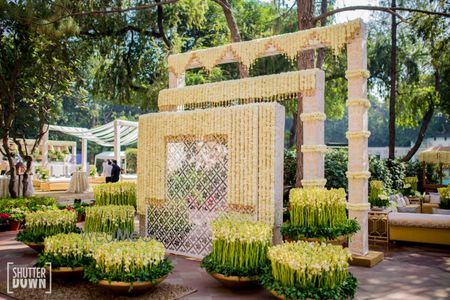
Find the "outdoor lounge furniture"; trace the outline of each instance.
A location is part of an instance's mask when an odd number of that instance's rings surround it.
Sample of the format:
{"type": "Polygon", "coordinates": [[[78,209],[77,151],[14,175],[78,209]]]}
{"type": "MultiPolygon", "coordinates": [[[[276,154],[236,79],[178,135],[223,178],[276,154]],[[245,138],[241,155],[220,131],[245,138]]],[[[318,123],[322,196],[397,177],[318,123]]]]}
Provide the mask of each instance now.
{"type": "Polygon", "coordinates": [[[425,243],[450,245],[450,215],[428,214],[404,213],[389,213],[389,239],[393,241],[403,241],[425,243]]]}
{"type": "Polygon", "coordinates": [[[399,211],[403,209],[408,210],[410,210],[406,212],[410,212],[412,213],[414,212],[419,213],[421,212],[421,208],[420,203],[418,204],[411,204],[408,199],[408,198],[399,193],[399,194],[392,195],[389,197],[389,201],[396,204],[397,210],[399,211]]]}

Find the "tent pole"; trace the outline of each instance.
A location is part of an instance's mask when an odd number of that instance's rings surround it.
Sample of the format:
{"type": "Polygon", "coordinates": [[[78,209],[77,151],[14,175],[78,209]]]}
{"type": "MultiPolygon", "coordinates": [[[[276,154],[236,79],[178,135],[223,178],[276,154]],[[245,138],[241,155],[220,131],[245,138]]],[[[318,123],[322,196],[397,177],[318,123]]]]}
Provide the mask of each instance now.
{"type": "Polygon", "coordinates": [[[120,148],[120,142],[121,144],[120,135],[120,125],[119,120],[115,120],[114,123],[114,158],[117,162],[119,166],[121,165],[120,148]]]}
{"type": "Polygon", "coordinates": [[[49,129],[47,129],[46,133],[42,136],[41,145],[41,166],[44,168],[46,168],[48,164],[48,145],[49,133],[49,129]]]}
{"type": "Polygon", "coordinates": [[[82,170],[83,172],[87,172],[87,139],[83,138],[82,141],[81,151],[82,157],[82,170]]]}

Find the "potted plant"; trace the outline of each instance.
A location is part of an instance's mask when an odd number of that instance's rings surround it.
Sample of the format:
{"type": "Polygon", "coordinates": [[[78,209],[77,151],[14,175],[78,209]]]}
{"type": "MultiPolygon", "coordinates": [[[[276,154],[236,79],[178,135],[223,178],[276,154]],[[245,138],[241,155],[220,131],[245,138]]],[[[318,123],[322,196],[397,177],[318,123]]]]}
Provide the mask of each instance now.
{"type": "Polygon", "coordinates": [[[91,282],[99,285],[118,293],[137,293],[144,292],[162,282],[171,271],[173,267],[170,261],[164,257],[165,253],[165,249],[163,244],[157,241],[146,238],[141,238],[135,241],[115,241],[99,245],[93,252],[93,261],[85,270],[85,277],[91,282]]]}
{"type": "Polygon", "coordinates": [[[336,244],[343,244],[347,238],[358,231],[360,227],[356,219],[348,219],[346,209],[346,195],[344,189],[306,188],[296,188],[290,190],[290,197],[289,208],[290,220],[282,225],[281,232],[286,240],[305,240],[314,241],[321,240],[336,244]]]}
{"type": "Polygon", "coordinates": [[[389,197],[384,194],[383,191],[384,185],[382,181],[377,180],[373,180],[371,181],[370,182],[370,189],[369,198],[368,200],[370,204],[373,211],[381,211],[385,209],[390,204],[389,199],[389,197]]]}
{"type": "Polygon", "coordinates": [[[94,193],[95,203],[98,205],[130,205],[136,207],[136,183],[132,182],[119,182],[115,183],[100,184],[94,187],[94,193]]]}
{"type": "Polygon", "coordinates": [[[10,214],[6,213],[0,213],[0,232],[6,231],[8,230],[10,225],[9,226],[10,214]]]}
{"type": "Polygon", "coordinates": [[[9,210],[10,214],[10,229],[11,231],[15,231],[19,230],[25,219],[25,212],[28,210],[24,208],[13,208],[9,210]]]}
{"type": "Polygon", "coordinates": [[[23,242],[30,247],[39,252],[44,249],[44,238],[57,234],[62,233],[78,232],[79,231],[76,225],[76,214],[74,211],[64,210],[45,210],[47,211],[25,212],[25,229],[18,233],[16,239],[23,242]]]}
{"type": "Polygon", "coordinates": [[[450,187],[448,186],[444,188],[438,188],[439,196],[440,194],[440,199],[439,208],[433,208],[433,214],[450,214],[450,187]]]}
{"type": "Polygon", "coordinates": [[[130,234],[134,232],[134,220],[135,210],[133,206],[107,205],[109,206],[94,206],[85,208],[85,216],[86,214],[84,229],[87,232],[104,232],[109,233],[115,236],[119,230],[123,233],[127,232],[130,234]]]}
{"type": "Polygon", "coordinates": [[[262,272],[267,263],[266,256],[268,247],[272,244],[272,230],[270,225],[257,221],[252,221],[248,215],[233,213],[222,215],[211,223],[213,244],[212,247],[212,252],[203,259],[201,265],[213,277],[228,287],[239,287],[258,283],[258,277],[262,272]]]}
{"type": "Polygon", "coordinates": [[[89,169],[89,176],[93,177],[97,176],[97,169],[95,165],[91,165],[89,169]]]}
{"type": "Polygon", "coordinates": [[[61,233],[44,239],[44,251],[39,254],[37,266],[46,267],[49,262],[51,263],[52,273],[67,279],[77,279],[83,276],[84,268],[92,262],[92,254],[97,246],[107,241],[111,241],[113,238],[103,233],[88,234],[68,233],[61,233]]]}
{"type": "Polygon", "coordinates": [[[313,242],[299,241],[291,243],[285,243],[269,248],[268,253],[270,264],[265,273],[261,277],[261,284],[275,296],[280,299],[344,299],[353,298],[357,287],[357,280],[348,271],[348,260],[352,257],[348,249],[329,244],[313,242]]]}

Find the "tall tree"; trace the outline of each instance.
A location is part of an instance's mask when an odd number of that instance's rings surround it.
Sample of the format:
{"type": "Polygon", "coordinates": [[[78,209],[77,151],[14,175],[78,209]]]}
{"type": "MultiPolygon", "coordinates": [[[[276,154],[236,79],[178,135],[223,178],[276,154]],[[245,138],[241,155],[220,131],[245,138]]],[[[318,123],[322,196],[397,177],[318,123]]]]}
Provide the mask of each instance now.
{"type": "MultiPolygon", "coordinates": [[[[396,109],[396,105],[397,83],[396,85],[397,77],[397,26],[396,15],[392,13],[391,18],[391,43],[390,66],[390,86],[389,109],[389,159],[395,159],[395,127],[396,109]]],[[[396,4],[396,0],[391,0],[391,9],[395,12],[396,4]]]]}

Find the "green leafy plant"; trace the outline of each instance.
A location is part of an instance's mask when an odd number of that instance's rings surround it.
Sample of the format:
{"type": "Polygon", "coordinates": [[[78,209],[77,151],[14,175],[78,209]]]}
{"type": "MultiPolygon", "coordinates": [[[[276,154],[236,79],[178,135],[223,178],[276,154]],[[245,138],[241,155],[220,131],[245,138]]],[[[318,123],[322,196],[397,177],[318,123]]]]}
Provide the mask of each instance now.
{"type": "Polygon", "coordinates": [[[282,234],[287,237],[294,240],[305,238],[317,238],[327,240],[335,239],[341,236],[349,236],[359,230],[359,225],[357,220],[347,220],[345,192],[344,189],[334,189],[328,190],[324,188],[309,188],[301,189],[297,188],[290,191],[290,207],[289,205],[290,220],[282,225],[281,230],[282,234]]]}
{"type": "Polygon", "coordinates": [[[98,185],[94,187],[94,193],[95,201],[96,205],[130,205],[136,207],[136,184],[132,182],[118,182],[116,183],[110,183],[98,185]]]}
{"type": "Polygon", "coordinates": [[[114,235],[120,230],[123,233],[127,231],[131,234],[134,232],[134,217],[135,211],[134,207],[130,206],[124,206],[111,205],[107,206],[99,206],[87,207],[85,210],[86,214],[86,218],[84,228],[85,232],[105,232],[114,235]]]}
{"type": "Polygon", "coordinates": [[[32,196],[34,197],[20,198],[0,198],[0,211],[7,209],[16,208],[25,208],[29,211],[47,210],[51,209],[52,210],[56,208],[56,201],[54,198],[46,197],[42,197],[32,196]]]}
{"type": "Polygon", "coordinates": [[[85,234],[71,233],[64,233],[45,238],[44,243],[45,248],[43,252],[38,255],[38,266],[44,267],[46,263],[51,262],[52,268],[67,267],[73,268],[78,267],[83,267],[89,265],[92,261],[92,254],[96,248],[103,243],[110,241],[112,241],[112,237],[104,233],[85,234]]]}
{"type": "Polygon", "coordinates": [[[250,277],[259,275],[267,264],[267,260],[266,256],[268,247],[271,245],[272,237],[272,230],[269,225],[261,222],[251,221],[247,215],[239,214],[227,214],[220,217],[211,223],[213,244],[212,248],[212,252],[203,259],[201,265],[209,273],[218,273],[227,276],[241,276],[250,277]]]}
{"type": "Polygon", "coordinates": [[[299,242],[286,243],[269,248],[268,253],[268,257],[270,261],[270,266],[266,269],[266,273],[262,276],[261,281],[264,287],[288,299],[340,299],[353,298],[357,287],[357,280],[347,271],[348,265],[348,261],[351,256],[348,250],[341,247],[325,244],[297,241],[299,242]]]}
{"type": "Polygon", "coordinates": [[[85,276],[91,283],[98,283],[99,280],[130,282],[154,281],[169,274],[173,267],[170,261],[164,258],[165,250],[164,245],[158,241],[142,238],[136,241],[115,241],[99,245],[94,251],[92,256],[94,261],[85,269],[85,276]]]}
{"type": "Polygon", "coordinates": [[[369,203],[370,203],[372,207],[385,207],[389,206],[389,199],[383,192],[384,185],[382,181],[376,180],[371,180],[370,183],[369,203]]]}
{"type": "Polygon", "coordinates": [[[440,209],[450,209],[450,187],[447,186],[446,188],[438,188],[438,191],[440,195],[440,203],[439,205],[440,209]]]}
{"type": "Polygon", "coordinates": [[[97,175],[97,167],[95,165],[91,165],[89,169],[89,176],[91,176],[92,177],[97,175]]]}
{"type": "Polygon", "coordinates": [[[127,171],[130,173],[137,173],[137,156],[138,150],[135,148],[127,148],[125,151],[127,166],[127,171]]]}
{"type": "Polygon", "coordinates": [[[343,188],[347,191],[347,179],[346,174],[348,166],[347,167],[348,157],[348,151],[345,149],[332,149],[325,154],[325,160],[324,164],[325,170],[325,177],[327,181],[326,186],[328,188],[343,188]]]}
{"type": "Polygon", "coordinates": [[[27,242],[39,243],[43,242],[45,238],[56,234],[63,233],[77,232],[79,231],[76,225],[77,216],[75,212],[67,210],[49,210],[43,211],[29,212],[25,213],[25,229],[20,232],[19,233],[16,238],[18,241],[27,242]]]}

